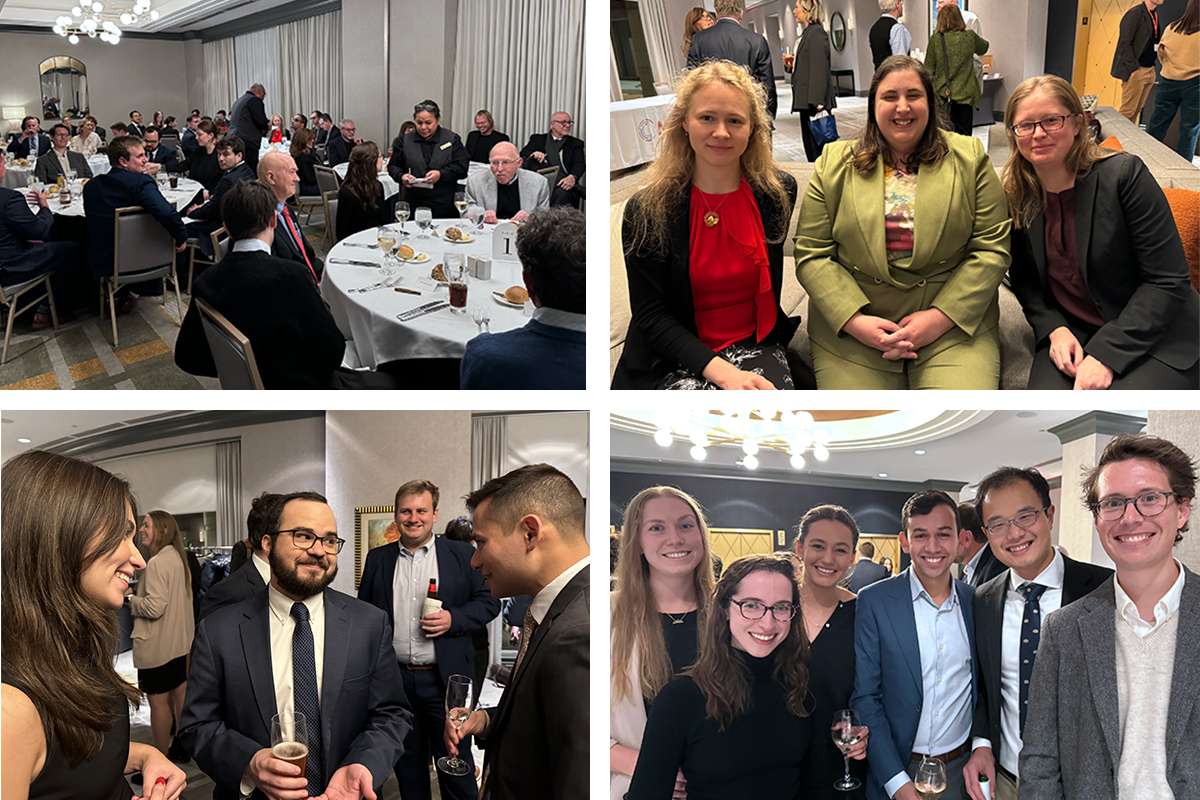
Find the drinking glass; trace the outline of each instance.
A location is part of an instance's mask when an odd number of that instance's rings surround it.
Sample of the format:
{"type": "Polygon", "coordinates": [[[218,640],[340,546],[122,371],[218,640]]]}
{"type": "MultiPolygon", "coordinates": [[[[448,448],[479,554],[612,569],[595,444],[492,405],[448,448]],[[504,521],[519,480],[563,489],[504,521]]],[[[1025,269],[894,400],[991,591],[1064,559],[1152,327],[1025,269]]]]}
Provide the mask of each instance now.
{"type": "Polygon", "coordinates": [[[294,764],[301,768],[301,776],[305,773],[308,757],[308,747],[305,715],[297,712],[275,714],[272,718],[270,734],[271,738],[272,757],[294,764]]]}
{"type": "Polygon", "coordinates": [[[917,793],[924,800],[939,800],[947,786],[947,777],[945,765],[941,760],[934,758],[924,758],[917,771],[914,782],[917,793]]]}
{"type": "Polygon", "coordinates": [[[389,267],[393,258],[392,251],[396,244],[395,232],[385,226],[378,226],[376,232],[377,242],[383,254],[383,266],[385,270],[389,267]]]}
{"type": "Polygon", "coordinates": [[[465,258],[462,253],[446,252],[443,258],[443,269],[448,283],[450,306],[450,311],[455,314],[466,314],[467,285],[464,272],[465,258]]]}
{"type": "Polygon", "coordinates": [[[460,219],[463,218],[464,214],[468,207],[468,200],[465,192],[457,192],[454,196],[454,204],[460,215],[460,219]]]}
{"type": "Polygon", "coordinates": [[[422,232],[418,238],[429,238],[426,232],[432,223],[432,214],[431,209],[424,207],[420,207],[416,209],[414,218],[422,232]]]}
{"type": "Polygon", "coordinates": [[[485,210],[480,206],[472,204],[468,206],[467,215],[469,220],[476,225],[478,230],[482,230],[483,226],[483,221],[485,214],[485,210]]]}
{"type": "MultiPolygon", "coordinates": [[[[850,709],[837,711],[834,717],[831,729],[832,740],[839,749],[852,746],[858,742],[862,735],[862,727],[854,711],[850,709]]],[[[839,791],[851,791],[860,787],[861,782],[850,775],[849,758],[843,751],[845,766],[844,778],[834,783],[834,788],[839,791]]]]}
{"type": "MultiPolygon", "coordinates": [[[[472,679],[463,675],[451,675],[447,683],[445,703],[447,718],[456,730],[460,730],[462,726],[470,716],[474,707],[472,679]]],[[[437,760],[438,769],[451,775],[462,776],[470,773],[471,769],[467,762],[457,757],[446,756],[437,760]]]]}
{"type": "Polygon", "coordinates": [[[410,216],[410,208],[408,202],[401,201],[396,203],[395,214],[396,221],[400,223],[402,235],[407,237],[408,233],[404,228],[404,224],[410,216]]]}

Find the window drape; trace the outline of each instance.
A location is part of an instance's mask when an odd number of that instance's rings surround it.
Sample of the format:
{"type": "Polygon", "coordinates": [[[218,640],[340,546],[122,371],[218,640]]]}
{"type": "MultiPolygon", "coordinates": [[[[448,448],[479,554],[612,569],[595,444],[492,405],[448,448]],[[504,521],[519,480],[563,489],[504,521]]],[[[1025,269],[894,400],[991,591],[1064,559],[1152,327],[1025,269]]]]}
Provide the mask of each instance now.
{"type": "Polygon", "coordinates": [[[245,523],[242,501],[242,473],[241,444],[240,439],[217,443],[215,449],[216,475],[216,540],[207,543],[213,545],[231,545],[243,538],[243,530],[245,523]]]}

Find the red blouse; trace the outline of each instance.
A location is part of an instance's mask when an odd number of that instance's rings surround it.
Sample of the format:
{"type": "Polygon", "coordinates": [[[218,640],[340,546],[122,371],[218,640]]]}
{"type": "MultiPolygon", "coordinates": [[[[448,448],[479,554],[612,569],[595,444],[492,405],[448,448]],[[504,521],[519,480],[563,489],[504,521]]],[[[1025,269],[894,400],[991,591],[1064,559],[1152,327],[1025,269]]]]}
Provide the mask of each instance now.
{"type": "Polygon", "coordinates": [[[272,129],[270,137],[270,143],[281,143],[283,136],[282,130],[276,129],[272,129]]]}
{"type": "Polygon", "coordinates": [[[730,194],[707,194],[692,186],[690,207],[689,271],[698,335],[702,342],[716,352],[753,335],[759,343],[771,332],[776,321],[777,311],[771,283],[770,269],[761,214],[748,182],[743,178],[738,189],[730,194]],[[719,223],[711,228],[705,225],[704,218],[711,210],[719,215],[719,223]]]}

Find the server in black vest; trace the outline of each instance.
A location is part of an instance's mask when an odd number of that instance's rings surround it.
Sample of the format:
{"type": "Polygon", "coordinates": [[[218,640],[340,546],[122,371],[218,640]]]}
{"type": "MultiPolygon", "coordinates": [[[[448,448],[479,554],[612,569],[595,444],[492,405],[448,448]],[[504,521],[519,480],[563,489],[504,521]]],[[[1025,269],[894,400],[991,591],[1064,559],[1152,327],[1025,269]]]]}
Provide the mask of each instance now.
{"type": "Polygon", "coordinates": [[[882,15],[870,29],[869,40],[874,66],[876,71],[886,58],[892,55],[908,55],[911,43],[911,34],[899,20],[903,13],[902,0],[878,0],[882,15]]]}
{"type": "Polygon", "coordinates": [[[466,178],[469,168],[469,155],[458,135],[447,129],[440,128],[440,108],[431,100],[424,100],[414,107],[414,121],[416,128],[404,135],[388,166],[388,174],[407,189],[407,197],[412,208],[429,207],[434,218],[455,218],[459,216],[453,202],[454,194],[461,190],[459,180],[466,178]]]}

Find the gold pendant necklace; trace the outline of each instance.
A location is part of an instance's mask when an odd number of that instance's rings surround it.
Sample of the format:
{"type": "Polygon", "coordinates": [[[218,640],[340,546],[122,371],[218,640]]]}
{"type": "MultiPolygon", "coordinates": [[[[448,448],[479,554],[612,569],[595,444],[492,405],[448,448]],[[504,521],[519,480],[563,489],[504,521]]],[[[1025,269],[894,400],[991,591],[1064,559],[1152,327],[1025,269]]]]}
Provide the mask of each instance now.
{"type": "Polygon", "coordinates": [[[702,199],[705,205],[706,211],[703,217],[704,224],[709,228],[715,227],[720,221],[720,217],[717,212],[726,200],[732,193],[726,194],[715,209],[709,209],[707,200],[701,191],[702,199]]]}
{"type": "Polygon", "coordinates": [[[677,619],[674,615],[669,612],[662,612],[671,619],[673,625],[678,625],[683,623],[687,615],[692,612],[685,612],[677,619]]]}

